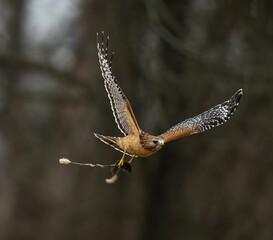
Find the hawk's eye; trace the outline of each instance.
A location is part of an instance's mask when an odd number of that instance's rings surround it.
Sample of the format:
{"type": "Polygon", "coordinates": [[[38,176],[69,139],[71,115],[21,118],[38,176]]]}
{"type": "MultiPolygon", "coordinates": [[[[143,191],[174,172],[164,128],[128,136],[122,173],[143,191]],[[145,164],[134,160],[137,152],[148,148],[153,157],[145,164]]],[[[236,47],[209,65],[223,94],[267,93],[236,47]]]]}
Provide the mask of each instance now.
{"type": "Polygon", "coordinates": [[[151,141],[155,144],[157,144],[159,142],[156,140],[151,141]]]}

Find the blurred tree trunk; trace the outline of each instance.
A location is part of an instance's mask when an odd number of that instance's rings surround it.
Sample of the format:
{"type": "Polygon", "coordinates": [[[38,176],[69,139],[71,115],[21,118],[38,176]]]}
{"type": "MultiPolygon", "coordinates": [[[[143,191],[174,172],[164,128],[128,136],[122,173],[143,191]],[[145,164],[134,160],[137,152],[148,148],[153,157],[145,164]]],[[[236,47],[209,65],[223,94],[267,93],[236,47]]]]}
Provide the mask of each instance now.
{"type": "MultiPolygon", "coordinates": [[[[17,160],[20,159],[22,152],[25,151],[24,147],[24,143],[22,140],[22,132],[20,128],[20,125],[16,119],[16,109],[20,104],[20,100],[18,96],[18,78],[20,78],[20,72],[18,66],[12,62],[8,67],[2,69],[2,75],[6,80],[1,84],[4,89],[5,98],[1,113],[1,125],[2,133],[5,139],[4,145],[6,149],[5,160],[5,175],[6,177],[4,187],[5,194],[3,198],[7,201],[3,204],[8,210],[7,214],[11,214],[10,219],[11,221],[17,219],[19,223],[22,216],[20,213],[22,209],[25,209],[25,205],[20,201],[15,200],[17,199],[21,199],[25,192],[22,193],[22,184],[24,176],[23,172],[19,171],[20,167],[17,160]],[[15,183],[15,176],[18,177],[15,183]],[[21,174],[15,174],[16,172],[21,174]]],[[[20,56],[22,49],[22,35],[25,1],[10,1],[6,2],[8,10],[10,14],[7,20],[6,28],[8,32],[9,40],[7,50],[8,53],[13,56],[20,56]]],[[[20,230],[17,225],[7,224],[1,226],[2,230],[1,238],[7,236],[11,236],[17,234],[17,230],[20,230]]],[[[30,162],[26,162],[25,166],[30,168],[30,162]]]]}

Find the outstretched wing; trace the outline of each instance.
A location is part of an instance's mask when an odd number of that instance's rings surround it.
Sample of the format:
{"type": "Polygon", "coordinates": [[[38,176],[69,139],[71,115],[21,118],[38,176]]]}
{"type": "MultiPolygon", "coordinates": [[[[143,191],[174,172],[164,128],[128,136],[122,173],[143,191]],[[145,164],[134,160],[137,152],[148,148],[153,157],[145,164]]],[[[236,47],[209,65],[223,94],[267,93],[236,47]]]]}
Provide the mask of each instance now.
{"type": "Polygon", "coordinates": [[[236,109],[239,104],[240,99],[243,93],[242,89],[239,89],[230,99],[226,101],[221,104],[217,105],[210,109],[192,118],[187,119],[180,123],[172,127],[167,131],[161,135],[164,139],[165,142],[168,142],[178,138],[198,133],[208,130],[212,128],[220,125],[226,122],[232,115],[236,109]]]}
{"type": "Polygon", "coordinates": [[[112,72],[112,68],[111,65],[113,57],[113,53],[109,62],[108,55],[108,46],[109,36],[107,36],[106,43],[105,45],[104,40],[104,32],[102,32],[101,44],[99,43],[98,38],[98,32],[97,35],[97,45],[98,55],[100,67],[104,81],[105,88],[108,94],[113,114],[118,127],[123,134],[126,135],[133,133],[140,133],[140,129],[137,122],[130,104],[129,101],[120,87],[115,77],[112,72]]]}

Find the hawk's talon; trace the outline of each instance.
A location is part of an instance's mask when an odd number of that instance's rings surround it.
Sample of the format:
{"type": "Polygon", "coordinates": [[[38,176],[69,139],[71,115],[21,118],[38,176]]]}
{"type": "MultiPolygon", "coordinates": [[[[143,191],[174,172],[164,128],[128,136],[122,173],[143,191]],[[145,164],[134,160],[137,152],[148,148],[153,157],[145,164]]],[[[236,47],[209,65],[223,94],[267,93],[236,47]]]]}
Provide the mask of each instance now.
{"type": "Polygon", "coordinates": [[[124,164],[125,160],[124,162],[124,159],[121,159],[118,163],[117,165],[118,169],[122,168],[124,164]]]}
{"type": "Polygon", "coordinates": [[[117,165],[118,169],[122,168],[122,166],[123,166],[125,161],[124,160],[126,152],[126,150],[125,150],[122,157],[119,161],[117,165]]]}
{"type": "Polygon", "coordinates": [[[130,163],[128,162],[124,162],[123,167],[122,165],[122,169],[126,172],[132,172],[132,168],[130,163]]]}
{"type": "Polygon", "coordinates": [[[121,169],[125,169],[126,171],[126,167],[124,168],[125,161],[124,160],[126,152],[126,150],[125,150],[122,157],[112,169],[112,174],[114,175],[118,174],[118,173],[121,169]]]}
{"type": "Polygon", "coordinates": [[[117,175],[122,168],[125,172],[131,172],[132,170],[131,163],[134,158],[133,156],[129,161],[130,162],[127,162],[124,160],[126,152],[125,150],[122,157],[118,162],[112,169],[112,175],[117,175]]]}
{"type": "Polygon", "coordinates": [[[132,172],[132,168],[130,163],[129,162],[125,162],[125,160],[121,167],[120,167],[117,165],[115,166],[111,169],[112,175],[116,175],[122,170],[124,170],[124,172],[132,172]]]}

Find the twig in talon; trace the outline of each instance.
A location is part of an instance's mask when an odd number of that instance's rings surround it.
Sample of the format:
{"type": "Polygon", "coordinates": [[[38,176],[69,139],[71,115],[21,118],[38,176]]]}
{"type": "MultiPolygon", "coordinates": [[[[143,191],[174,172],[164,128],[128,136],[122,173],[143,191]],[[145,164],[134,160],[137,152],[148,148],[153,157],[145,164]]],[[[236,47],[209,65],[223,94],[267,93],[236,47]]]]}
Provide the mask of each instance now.
{"type": "Polygon", "coordinates": [[[116,163],[112,169],[112,174],[113,174],[111,178],[105,179],[105,180],[107,184],[111,184],[115,183],[118,179],[118,173],[123,170],[125,172],[130,172],[132,171],[131,164],[128,162],[124,162],[122,166],[119,168],[116,163]]]}
{"type": "Polygon", "coordinates": [[[59,159],[59,163],[62,164],[66,165],[71,164],[84,166],[95,167],[99,167],[103,168],[108,167],[113,167],[117,165],[113,164],[97,164],[87,163],[83,163],[73,162],[68,159],[64,158],[60,158],[62,159],[59,159]]]}
{"type": "Polygon", "coordinates": [[[99,164],[85,163],[73,162],[68,159],[64,158],[60,158],[62,159],[59,159],[59,163],[65,165],[71,164],[84,166],[95,167],[99,167],[103,168],[108,167],[112,167],[112,174],[113,174],[111,178],[109,178],[105,179],[105,180],[107,184],[111,184],[115,183],[118,179],[118,173],[122,170],[126,172],[130,172],[132,171],[131,166],[132,165],[128,162],[124,162],[124,163],[120,168],[116,165],[118,164],[99,164]]]}

